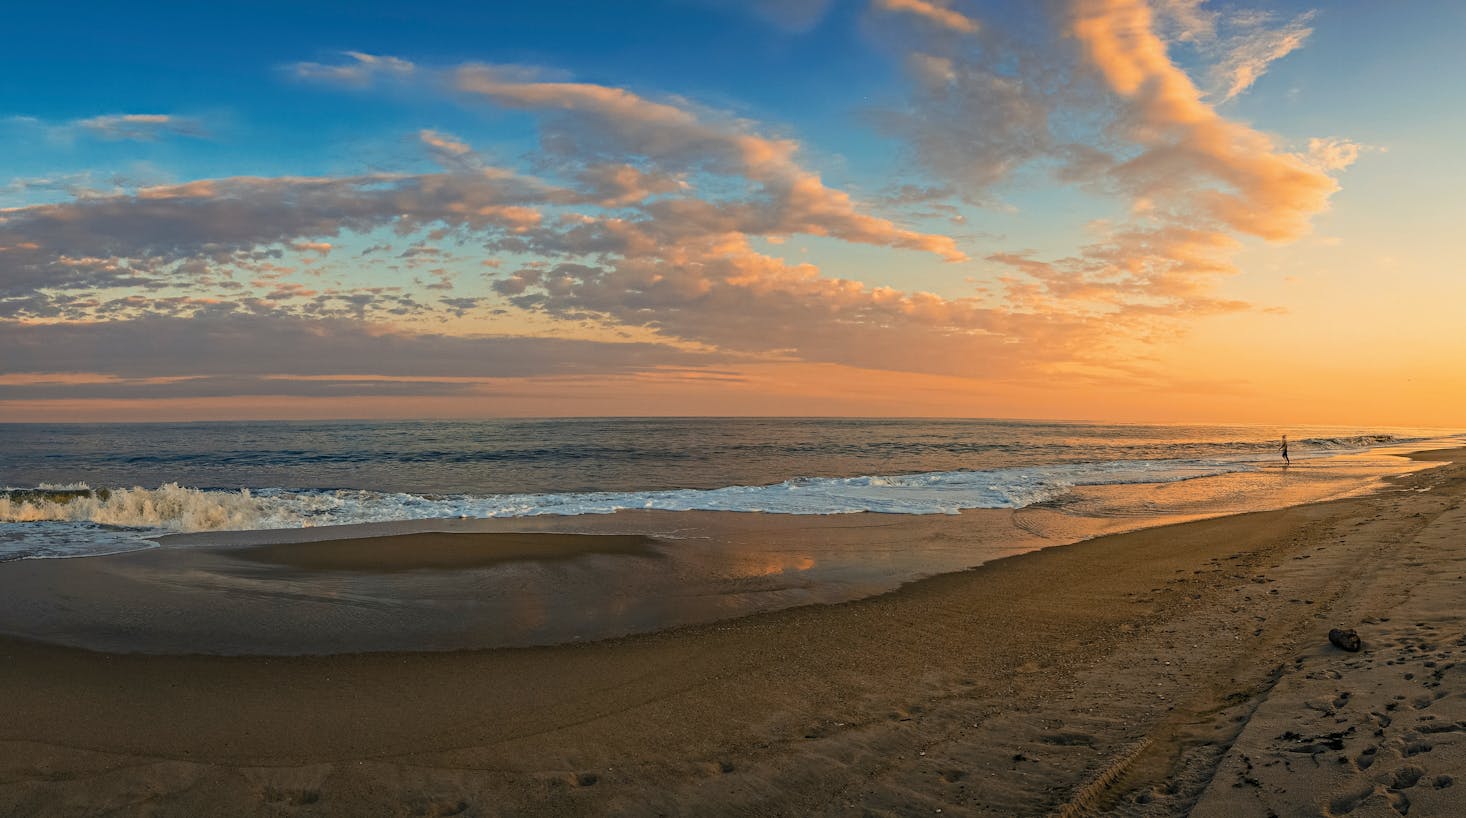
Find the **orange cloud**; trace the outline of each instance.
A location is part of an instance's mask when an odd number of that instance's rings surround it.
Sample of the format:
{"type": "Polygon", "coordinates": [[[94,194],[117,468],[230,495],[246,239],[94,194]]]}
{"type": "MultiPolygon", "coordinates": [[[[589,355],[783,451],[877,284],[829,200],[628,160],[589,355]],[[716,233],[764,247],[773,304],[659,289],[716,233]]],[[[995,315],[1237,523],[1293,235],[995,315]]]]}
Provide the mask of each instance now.
{"type": "Polygon", "coordinates": [[[794,158],[799,144],[792,139],[772,138],[753,133],[746,121],[716,122],[683,107],[651,100],[624,89],[585,83],[539,81],[485,65],[465,66],[454,72],[457,89],[507,107],[554,112],[569,112],[585,118],[576,123],[576,139],[603,138],[620,150],[645,156],[668,166],[706,167],[716,172],[738,174],[760,183],[775,200],[784,223],[772,225],[768,232],[802,232],[832,236],[850,241],[910,248],[934,253],[954,262],[966,259],[951,237],[902,229],[888,220],[860,212],[847,193],[825,187],[818,174],[801,167],[794,158]]]}
{"type": "Polygon", "coordinates": [[[325,256],[329,255],[333,248],[332,244],[328,242],[297,241],[292,243],[292,247],[297,250],[303,252],[310,252],[325,256]]]}
{"type": "Polygon", "coordinates": [[[1338,171],[1352,166],[1364,152],[1371,150],[1384,150],[1380,148],[1373,148],[1348,139],[1334,137],[1332,138],[1314,138],[1309,140],[1308,149],[1308,158],[1317,167],[1325,171],[1338,171]]]}
{"type": "Polygon", "coordinates": [[[1139,195],[1161,198],[1176,203],[1178,211],[1189,210],[1213,218],[1232,229],[1271,240],[1295,239],[1307,231],[1309,217],[1323,210],[1339,184],[1299,156],[1280,151],[1270,137],[1247,126],[1223,118],[1206,102],[1189,76],[1169,59],[1164,40],[1155,32],[1150,7],[1141,0],[1079,0],[1073,6],[1071,30],[1102,77],[1128,103],[1122,120],[1127,136],[1145,149],[1113,170],[1114,175],[1139,195]]]}

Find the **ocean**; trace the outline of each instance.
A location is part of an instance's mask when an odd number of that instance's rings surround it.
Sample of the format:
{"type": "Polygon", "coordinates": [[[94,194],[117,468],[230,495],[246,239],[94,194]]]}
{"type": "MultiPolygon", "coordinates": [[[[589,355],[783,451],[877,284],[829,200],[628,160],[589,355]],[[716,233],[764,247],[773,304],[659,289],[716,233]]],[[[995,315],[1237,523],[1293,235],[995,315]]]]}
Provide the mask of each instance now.
{"type": "Polygon", "coordinates": [[[1166,483],[1247,471],[1278,463],[1277,441],[1289,433],[1294,461],[1447,437],[1452,431],[1435,429],[1100,424],[1005,420],[690,418],[591,419],[0,425],[0,560],[86,556],[149,547],[161,534],[198,531],[274,529],[405,520],[605,514],[623,509],[700,510],[819,515],[854,513],[954,514],[966,509],[1018,508],[1059,501],[1075,487],[1166,483]]]}

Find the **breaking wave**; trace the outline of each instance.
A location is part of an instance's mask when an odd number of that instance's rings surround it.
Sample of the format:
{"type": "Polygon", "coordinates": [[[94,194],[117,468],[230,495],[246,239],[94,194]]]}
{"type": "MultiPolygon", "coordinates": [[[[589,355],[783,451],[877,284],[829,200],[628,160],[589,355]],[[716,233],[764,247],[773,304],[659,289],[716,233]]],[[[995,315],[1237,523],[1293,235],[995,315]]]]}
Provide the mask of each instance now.
{"type": "Polygon", "coordinates": [[[864,512],[918,514],[953,514],[971,508],[1017,508],[1057,498],[1076,485],[1169,482],[1250,469],[1246,463],[1214,461],[1125,461],[979,471],[958,471],[837,478],[796,478],[772,485],[634,492],[595,492],[558,494],[422,495],[351,490],[202,490],[171,483],[156,488],[92,489],[80,483],[0,492],[0,521],[16,523],[70,523],[141,530],[154,534],[219,530],[244,530],[440,518],[607,514],[626,509],[693,510],[825,515],[864,512]]]}
{"type": "Polygon", "coordinates": [[[247,488],[237,492],[202,491],[169,483],[155,489],[137,488],[94,491],[85,484],[43,485],[38,490],[12,490],[0,496],[0,522],[70,521],[110,526],[178,531],[290,527],[289,518],[273,519],[247,488]]]}

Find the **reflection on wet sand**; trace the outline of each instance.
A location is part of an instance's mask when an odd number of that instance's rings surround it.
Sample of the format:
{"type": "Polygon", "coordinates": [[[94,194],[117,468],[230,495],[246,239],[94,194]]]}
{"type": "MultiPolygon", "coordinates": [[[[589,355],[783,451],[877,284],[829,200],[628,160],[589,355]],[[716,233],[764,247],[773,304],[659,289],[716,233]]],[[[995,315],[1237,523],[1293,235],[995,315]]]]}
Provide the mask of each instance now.
{"type": "Polygon", "coordinates": [[[733,570],[734,576],[753,577],[764,577],[794,572],[807,571],[815,567],[817,563],[811,556],[799,555],[764,554],[762,555],[748,555],[744,560],[737,564],[733,570]]]}
{"type": "Polygon", "coordinates": [[[294,569],[378,573],[407,571],[485,568],[513,562],[538,562],[573,559],[588,554],[623,554],[650,557],[659,556],[654,539],[642,534],[591,535],[543,532],[503,532],[483,533],[427,531],[413,534],[359,537],[298,543],[273,543],[230,550],[230,555],[245,560],[272,564],[294,569]]]}

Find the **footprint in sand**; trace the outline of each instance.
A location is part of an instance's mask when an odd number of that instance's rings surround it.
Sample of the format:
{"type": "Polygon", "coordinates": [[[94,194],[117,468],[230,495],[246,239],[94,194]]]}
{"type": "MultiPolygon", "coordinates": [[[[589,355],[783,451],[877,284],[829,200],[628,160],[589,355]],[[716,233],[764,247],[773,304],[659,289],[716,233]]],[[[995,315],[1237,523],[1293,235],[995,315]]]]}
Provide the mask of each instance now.
{"type": "MultiPolygon", "coordinates": [[[[1373,785],[1364,785],[1356,789],[1337,795],[1329,801],[1327,815],[1333,817],[1347,815],[1379,796],[1397,815],[1407,815],[1410,809],[1411,803],[1405,793],[1393,788],[1382,789],[1373,785]]],[[[1379,814],[1373,810],[1370,814],[1379,814]]]]}
{"type": "Polygon", "coordinates": [[[1402,756],[1408,757],[1431,752],[1434,746],[1420,739],[1414,739],[1412,740],[1407,740],[1402,749],[1402,756]]]}
{"type": "Polygon", "coordinates": [[[1398,790],[1408,789],[1417,785],[1426,772],[1422,768],[1412,765],[1408,765],[1399,768],[1393,772],[1392,777],[1391,788],[1398,790]]]}
{"type": "Polygon", "coordinates": [[[1351,813],[1362,803],[1376,792],[1375,788],[1372,784],[1362,786],[1353,790],[1334,796],[1328,803],[1328,814],[1332,816],[1345,815],[1351,813]]]}
{"type": "Polygon", "coordinates": [[[1466,732],[1466,721],[1460,722],[1422,724],[1415,727],[1419,732],[1425,734],[1435,734],[1457,732],[1466,732]]]}
{"type": "Polygon", "coordinates": [[[1341,706],[1341,702],[1337,699],[1329,699],[1322,697],[1310,700],[1304,702],[1304,707],[1317,713],[1322,717],[1332,717],[1336,715],[1337,708],[1341,706]]]}
{"type": "Polygon", "coordinates": [[[1376,746],[1371,745],[1363,750],[1355,759],[1355,766],[1360,771],[1364,771],[1370,768],[1375,761],[1378,750],[1376,746]]]}

